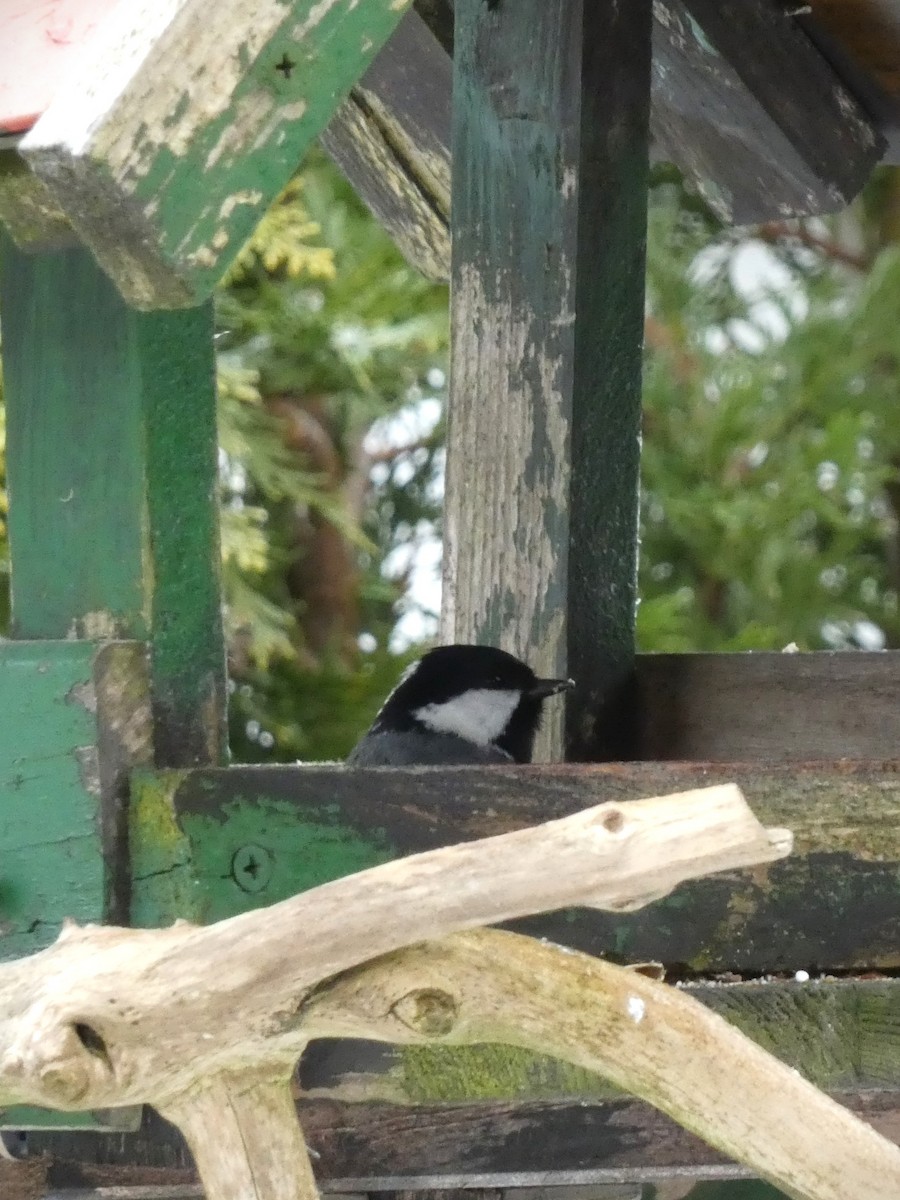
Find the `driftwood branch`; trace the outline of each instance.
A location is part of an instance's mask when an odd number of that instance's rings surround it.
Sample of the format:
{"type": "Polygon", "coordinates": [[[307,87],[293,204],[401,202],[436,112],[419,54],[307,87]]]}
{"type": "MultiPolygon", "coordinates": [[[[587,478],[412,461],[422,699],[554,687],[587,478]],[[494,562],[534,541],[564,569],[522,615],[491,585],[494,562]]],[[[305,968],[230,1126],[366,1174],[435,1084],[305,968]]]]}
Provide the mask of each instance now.
{"type": "Polygon", "coordinates": [[[628,969],[516,934],[483,929],[396,953],[327,984],[304,1008],[303,1019],[322,1036],[354,1036],[401,1043],[441,1041],[445,1043],[502,1042],[546,1053],[596,1072],[675,1118],[679,1123],[799,1200],[844,1200],[848,1197],[887,1200],[900,1194],[900,1149],[688,994],[628,969]]]}
{"type": "Polygon", "coordinates": [[[0,1101],[80,1109],[150,1102],[185,1131],[210,1200],[311,1200],[315,1187],[287,1088],[291,1069],[308,1039],[332,1033],[392,1040],[505,1041],[553,1053],[603,1073],[661,1108],[803,1200],[831,1200],[841,1191],[885,1198],[900,1186],[900,1152],[722,1022],[675,991],[623,969],[511,935],[461,930],[563,905],[632,908],[690,878],[780,858],[790,851],[790,834],[760,827],[736,787],[728,785],[622,805],[605,804],[545,825],[396,861],[203,929],[182,922],[164,931],[67,926],[54,946],[28,959],[0,965],[0,1101]]]}

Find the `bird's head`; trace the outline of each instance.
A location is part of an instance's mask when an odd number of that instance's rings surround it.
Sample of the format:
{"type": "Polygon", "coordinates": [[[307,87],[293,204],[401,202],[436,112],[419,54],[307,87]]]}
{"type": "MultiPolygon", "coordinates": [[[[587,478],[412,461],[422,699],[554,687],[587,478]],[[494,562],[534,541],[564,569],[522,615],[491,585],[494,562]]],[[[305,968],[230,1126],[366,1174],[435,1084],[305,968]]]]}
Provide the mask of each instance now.
{"type": "Polygon", "coordinates": [[[517,762],[530,762],[534,738],[539,726],[543,702],[550,696],[574,685],[570,679],[540,679],[526,663],[498,648],[474,645],[448,645],[431,650],[409,667],[378,713],[372,732],[414,730],[453,735],[479,746],[497,746],[517,762]]]}

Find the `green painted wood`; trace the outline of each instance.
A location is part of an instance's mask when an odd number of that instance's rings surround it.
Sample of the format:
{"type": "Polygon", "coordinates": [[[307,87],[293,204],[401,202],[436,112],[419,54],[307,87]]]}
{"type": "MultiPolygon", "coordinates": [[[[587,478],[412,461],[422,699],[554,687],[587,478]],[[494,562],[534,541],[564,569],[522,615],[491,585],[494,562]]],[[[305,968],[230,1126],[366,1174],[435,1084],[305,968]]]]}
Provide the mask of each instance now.
{"type": "Polygon", "coordinates": [[[9,493],[13,632],[17,637],[152,637],[155,731],[159,763],[173,766],[220,762],[225,751],[225,664],[221,609],[217,487],[217,454],[212,305],[177,313],[140,313],[128,308],[111,282],[84,248],[37,256],[24,255],[5,239],[0,280],[9,493]]]}
{"type": "MultiPolygon", "coordinates": [[[[567,698],[565,750],[569,758],[625,757],[621,694],[632,670],[635,594],[651,16],[651,0],[571,0],[549,5],[542,0],[503,4],[457,0],[454,73],[452,313],[453,329],[445,517],[443,640],[490,641],[520,654],[542,673],[572,673],[578,686],[567,698]]],[[[563,748],[562,729],[549,729],[542,751],[558,757],[563,748]]]]}
{"type": "Polygon", "coordinates": [[[175,11],[127,6],[112,16],[80,62],[80,72],[60,85],[49,108],[21,143],[21,151],[129,301],[141,308],[191,306],[208,297],[260,217],[291,175],[308,143],[317,135],[399,21],[408,0],[292,0],[221,0],[211,22],[207,0],[183,0],[175,11]]]}
{"type": "Polygon", "coordinates": [[[108,279],[83,248],[36,256],[24,255],[5,237],[0,248],[0,308],[7,434],[6,467],[10,503],[9,532],[12,566],[12,614],[14,636],[26,638],[101,637],[144,637],[149,625],[144,579],[145,534],[143,477],[143,422],[138,361],[134,351],[136,315],[129,311],[108,279]]]}
{"type": "Polygon", "coordinates": [[[153,582],[152,607],[152,659],[154,702],[154,736],[158,763],[174,767],[224,762],[227,748],[226,672],[221,592],[213,307],[211,301],[197,308],[175,313],[160,312],[138,315],[138,333],[142,391],[146,417],[147,495],[153,582]]]}
{"type": "Polygon", "coordinates": [[[747,974],[826,969],[900,969],[900,764],[888,763],[783,765],[652,763],[541,767],[348,770],[342,767],[243,767],[147,777],[132,805],[133,919],[138,924],[163,924],[180,915],[206,921],[274,902],[302,890],[391,858],[532,825],[606,801],[620,802],[733,780],[741,786],[761,821],[795,831],[795,853],[784,861],[682,885],[671,895],[636,913],[609,913],[577,908],[515,922],[512,928],[619,961],[662,961],[681,974],[739,971],[747,974]],[[238,864],[254,862],[249,878],[234,867],[238,864]]]}
{"type": "MultiPolygon", "coordinates": [[[[63,920],[123,922],[127,915],[126,835],[125,808],[129,769],[151,760],[150,700],[145,648],[141,644],[116,642],[98,646],[87,641],[49,641],[0,644],[0,709],[5,715],[0,730],[0,808],[0,959],[16,958],[42,949],[57,937],[63,920]]],[[[17,1106],[0,1112],[0,1125],[9,1128],[135,1128],[140,1116],[139,1107],[108,1113],[53,1113],[17,1106]]]]}
{"type": "Polygon", "coordinates": [[[133,643],[114,643],[101,647],[82,641],[11,642],[0,645],[0,710],[6,715],[0,729],[0,839],[4,854],[0,870],[0,958],[7,959],[29,954],[51,943],[65,917],[81,922],[125,917],[117,851],[125,833],[123,801],[128,769],[150,759],[149,706],[143,648],[133,643]]]}

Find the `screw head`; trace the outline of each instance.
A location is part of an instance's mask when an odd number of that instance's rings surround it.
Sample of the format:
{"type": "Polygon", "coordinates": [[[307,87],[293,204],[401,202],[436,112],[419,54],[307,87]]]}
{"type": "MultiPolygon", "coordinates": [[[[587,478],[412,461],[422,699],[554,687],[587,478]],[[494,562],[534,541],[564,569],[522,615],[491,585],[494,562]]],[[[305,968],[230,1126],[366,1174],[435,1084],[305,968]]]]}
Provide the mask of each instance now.
{"type": "Polygon", "coordinates": [[[271,854],[267,849],[255,844],[249,844],[239,848],[233,855],[231,867],[232,877],[241,889],[249,893],[261,892],[265,889],[271,877],[271,854]]]}

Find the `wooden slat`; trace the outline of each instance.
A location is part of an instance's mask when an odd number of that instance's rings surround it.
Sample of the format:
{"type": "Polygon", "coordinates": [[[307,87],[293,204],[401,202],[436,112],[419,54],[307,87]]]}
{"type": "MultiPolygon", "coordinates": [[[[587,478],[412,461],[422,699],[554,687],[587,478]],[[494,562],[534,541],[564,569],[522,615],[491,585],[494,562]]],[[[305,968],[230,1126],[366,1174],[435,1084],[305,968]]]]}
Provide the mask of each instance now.
{"type": "Polygon", "coordinates": [[[799,654],[757,653],[731,654],[640,655],[637,659],[637,702],[640,730],[636,756],[645,759],[754,762],[767,763],[845,758],[879,760],[895,757],[900,746],[900,653],[820,652],[799,654]]]}
{"type": "Polygon", "coordinates": [[[290,177],[309,142],[321,132],[337,106],[399,21],[407,0],[370,0],[362,5],[339,0],[255,0],[219,0],[212,21],[207,0],[179,0],[174,5],[117,5],[79,56],[79,71],[62,81],[45,113],[23,139],[20,149],[128,301],[140,308],[193,306],[207,299],[263,213],[290,177]]]}
{"type": "Polygon", "coordinates": [[[419,15],[411,10],[332,118],[319,140],[411,263],[431,279],[446,279],[449,273],[450,145],[452,70],[450,58],[419,15]]]}
{"type": "Polygon", "coordinates": [[[689,971],[792,971],[798,968],[900,967],[900,764],[759,765],[638,763],[576,767],[465,768],[352,771],[339,767],[234,768],[144,778],[132,799],[133,922],[140,925],[163,924],[179,915],[207,922],[279,900],[304,889],[398,856],[520,828],[577,811],[604,800],[620,801],[735,780],[765,824],[793,829],[797,846],[792,857],[770,866],[696,882],[637,913],[615,914],[581,910],[550,914],[515,923],[515,928],[598,955],[611,954],[627,961],[658,960],[689,971]],[[234,855],[248,846],[259,865],[251,890],[231,873],[234,855]]]}
{"type": "MultiPolygon", "coordinates": [[[[16,958],[42,949],[56,938],[62,920],[123,922],[127,917],[128,878],[124,803],[129,769],[152,759],[149,686],[145,646],[134,642],[115,642],[100,646],[82,641],[5,642],[0,648],[0,709],[5,714],[0,731],[0,844],[4,849],[0,874],[0,959],[16,958]]],[[[99,1113],[47,1114],[39,1110],[15,1109],[4,1115],[16,1124],[33,1122],[79,1128],[110,1125],[99,1113]]],[[[133,1129],[140,1110],[131,1108],[117,1114],[112,1126],[133,1129]]]]}
{"type": "MultiPolygon", "coordinates": [[[[728,1161],[666,1117],[643,1104],[626,1099],[601,1103],[546,1102],[408,1106],[305,1099],[297,1107],[311,1149],[317,1181],[325,1193],[368,1192],[388,1189],[556,1187],[591,1183],[652,1182],[676,1175],[687,1180],[747,1178],[745,1169],[728,1161]]],[[[147,1111],[142,1133],[125,1137],[46,1134],[28,1136],[31,1154],[47,1153],[50,1178],[56,1186],[191,1186],[197,1179],[178,1132],[147,1111]]],[[[900,1141],[900,1104],[893,1093],[855,1091],[838,1093],[835,1097],[894,1141],[900,1141]]]]}
{"type": "Polygon", "coordinates": [[[225,742],[225,663],[221,613],[212,302],[188,312],[143,314],[130,309],[84,247],[38,255],[25,254],[4,238],[0,290],[6,418],[13,634],[21,638],[145,638],[152,630],[154,699],[158,762],[174,767],[221,761],[225,742]]]}
{"type": "Polygon", "coordinates": [[[0,317],[3,327],[4,397],[6,412],[13,631],[17,637],[144,637],[147,631],[144,569],[143,422],[139,364],[134,353],[135,319],[87,251],[76,249],[35,256],[21,253],[5,239],[0,276],[0,317]]]}
{"type": "Polygon", "coordinates": [[[777,213],[780,217],[835,211],[849,202],[859,191],[886,147],[869,117],[785,10],[771,0],[656,0],[655,9],[653,130],[658,154],[669,156],[699,181],[705,181],[704,194],[725,220],[737,224],[757,222],[777,213]]]}
{"type": "MultiPolygon", "coordinates": [[[[561,674],[573,660],[583,664],[567,713],[565,741],[570,757],[589,757],[617,742],[612,703],[632,668],[637,511],[651,13],[649,0],[620,5],[610,0],[571,0],[549,6],[542,0],[488,6],[481,0],[457,0],[454,76],[452,344],[445,527],[443,638],[449,641],[488,641],[518,652],[545,674],[561,674]]],[[[548,725],[543,754],[561,755],[564,731],[548,725]]]]}
{"type": "Polygon", "coordinates": [[[102,649],[83,641],[8,642],[0,646],[0,707],[5,715],[0,731],[0,841],[4,854],[0,883],[0,958],[15,958],[49,945],[66,915],[82,922],[124,918],[121,877],[116,876],[115,850],[122,838],[121,802],[127,768],[150,760],[149,715],[144,648],[136,643],[117,643],[102,649]]]}

